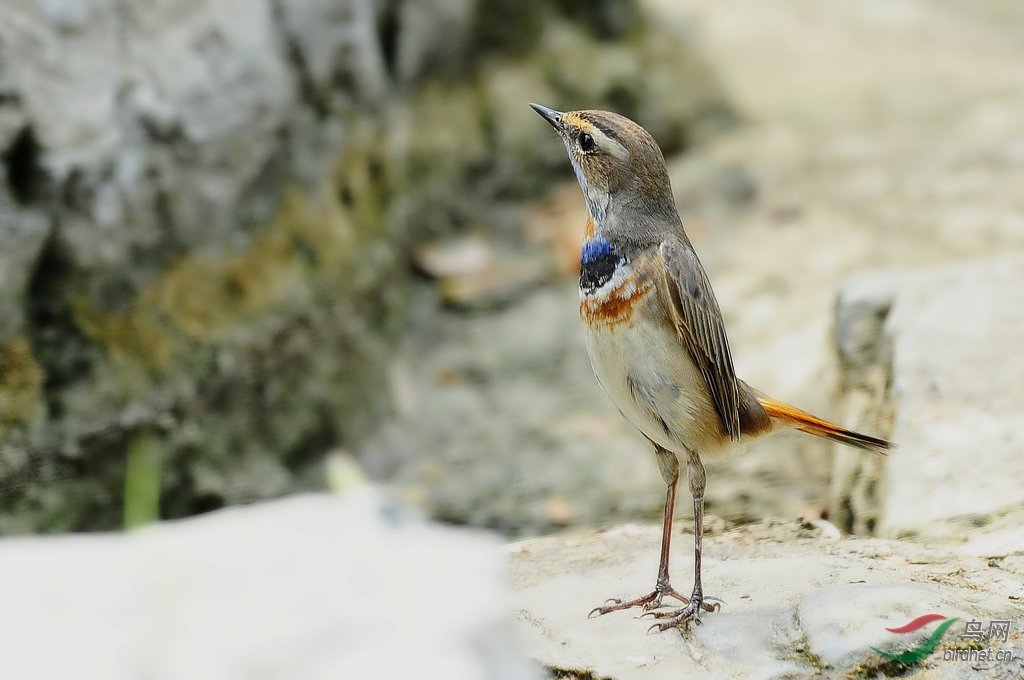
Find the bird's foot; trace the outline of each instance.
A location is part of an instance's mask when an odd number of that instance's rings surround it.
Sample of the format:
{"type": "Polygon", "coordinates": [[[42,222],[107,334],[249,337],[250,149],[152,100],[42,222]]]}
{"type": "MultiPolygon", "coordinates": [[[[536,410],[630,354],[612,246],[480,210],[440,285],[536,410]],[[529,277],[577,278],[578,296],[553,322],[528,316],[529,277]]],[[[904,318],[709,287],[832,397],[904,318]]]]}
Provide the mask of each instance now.
{"type": "Polygon", "coordinates": [[[607,600],[603,606],[596,607],[588,613],[588,618],[635,607],[642,607],[646,612],[662,607],[662,599],[666,596],[672,597],[685,604],[689,603],[690,599],[680,594],[668,583],[659,583],[655,590],[648,594],[631,600],[623,600],[616,598],[607,600]]]}
{"type": "Polygon", "coordinates": [[[672,611],[648,612],[644,614],[663,620],[653,625],[648,629],[648,633],[655,630],[661,632],[673,627],[688,626],[690,622],[701,623],[700,616],[700,611],[713,612],[721,608],[721,602],[711,597],[706,599],[716,600],[713,604],[706,601],[704,596],[699,592],[694,592],[689,599],[685,607],[672,611]]]}

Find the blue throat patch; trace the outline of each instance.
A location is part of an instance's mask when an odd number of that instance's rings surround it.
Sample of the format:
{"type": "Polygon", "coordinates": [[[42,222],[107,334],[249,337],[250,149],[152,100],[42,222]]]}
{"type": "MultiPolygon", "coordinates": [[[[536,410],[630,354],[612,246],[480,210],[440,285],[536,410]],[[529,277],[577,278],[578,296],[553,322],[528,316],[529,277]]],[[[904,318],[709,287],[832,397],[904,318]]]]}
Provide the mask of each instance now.
{"type": "Polygon", "coordinates": [[[581,254],[580,287],[583,292],[589,294],[609,281],[613,276],[617,268],[626,261],[614,253],[611,244],[603,237],[598,235],[585,242],[582,247],[581,254]]]}
{"type": "Polygon", "coordinates": [[[607,240],[600,236],[595,237],[583,243],[581,254],[581,264],[586,265],[594,262],[611,254],[612,250],[611,244],[607,240]]]}

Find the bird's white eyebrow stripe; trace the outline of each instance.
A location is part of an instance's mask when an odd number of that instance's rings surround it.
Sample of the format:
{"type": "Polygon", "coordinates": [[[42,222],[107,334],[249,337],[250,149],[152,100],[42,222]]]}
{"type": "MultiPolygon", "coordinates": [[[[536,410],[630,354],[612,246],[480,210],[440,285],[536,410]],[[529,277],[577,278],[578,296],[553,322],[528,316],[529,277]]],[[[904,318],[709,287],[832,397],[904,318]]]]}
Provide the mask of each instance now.
{"type": "Polygon", "coordinates": [[[598,146],[619,160],[624,161],[631,155],[626,149],[617,139],[613,139],[600,130],[595,127],[592,133],[598,146]]]}
{"type": "Polygon", "coordinates": [[[629,152],[622,144],[589,121],[581,118],[576,118],[572,123],[576,124],[580,131],[591,135],[600,149],[607,152],[621,160],[626,160],[629,156],[629,152]]]}
{"type": "Polygon", "coordinates": [[[598,147],[606,151],[621,160],[626,160],[630,154],[623,145],[615,139],[611,137],[595,126],[591,125],[588,131],[594,138],[597,143],[598,147]]]}

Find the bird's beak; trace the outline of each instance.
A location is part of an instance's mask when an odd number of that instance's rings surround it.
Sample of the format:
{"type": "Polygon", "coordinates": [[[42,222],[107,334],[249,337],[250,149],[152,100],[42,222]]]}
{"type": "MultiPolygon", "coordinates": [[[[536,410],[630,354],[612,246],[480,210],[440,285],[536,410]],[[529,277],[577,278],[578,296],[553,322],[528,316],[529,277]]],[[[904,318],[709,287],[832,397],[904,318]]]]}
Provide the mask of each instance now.
{"type": "Polygon", "coordinates": [[[557,131],[561,132],[562,128],[561,121],[563,113],[535,103],[531,103],[530,106],[540,115],[552,125],[557,131]]]}

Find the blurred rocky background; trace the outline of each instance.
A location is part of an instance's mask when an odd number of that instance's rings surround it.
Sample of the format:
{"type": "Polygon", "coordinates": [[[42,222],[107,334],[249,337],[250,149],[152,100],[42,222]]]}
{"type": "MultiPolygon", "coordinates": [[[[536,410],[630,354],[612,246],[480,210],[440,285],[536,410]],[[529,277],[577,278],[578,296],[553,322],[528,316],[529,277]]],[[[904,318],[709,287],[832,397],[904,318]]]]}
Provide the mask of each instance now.
{"type": "MultiPolygon", "coordinates": [[[[482,565],[475,618],[447,612],[448,641],[416,648],[447,677],[534,677],[514,643],[492,539],[420,522],[415,511],[449,523],[496,529],[507,539],[558,534],[507,549],[519,620],[533,657],[550,667],[598,669],[578,677],[677,677],[680,667],[719,678],[830,672],[886,674],[866,645],[892,643],[878,628],[929,610],[1012,619],[1020,658],[1019,602],[1024,596],[1024,192],[1024,7],[1011,0],[901,0],[889,2],[650,0],[0,0],[0,535],[119,529],[307,491],[364,489],[341,499],[292,499],[121,535],[3,541],[5,579],[18,583],[20,597],[1,623],[31,665],[52,643],[31,632],[92,626],[101,608],[112,626],[85,641],[101,677],[190,677],[168,659],[207,658],[229,677],[305,677],[295,669],[360,668],[360,677],[394,677],[374,662],[391,647],[363,646],[361,613],[398,610],[419,593],[423,607],[445,607],[433,594],[458,589],[464,564],[482,565]],[[578,329],[576,275],[585,208],[559,141],[528,106],[532,100],[559,109],[608,107],[641,121],[665,149],[683,221],[708,270],[725,316],[739,375],[775,397],[901,444],[889,458],[865,456],[795,434],[760,442],[742,456],[709,464],[707,588],[735,598],[729,620],[686,642],[662,635],[656,658],[629,616],[584,629],[573,622],[602,598],[645,586],[656,559],[656,537],[644,528],[592,530],[660,519],[663,487],[648,445],[605,399],[592,375],[578,329]],[[337,622],[355,582],[376,583],[383,564],[410,588],[366,588],[360,613],[337,622]],[[236,635],[237,648],[189,635],[198,620],[236,635]],[[337,662],[333,640],[346,636],[354,657],[337,662]],[[164,633],[167,602],[179,602],[172,636],[164,633]],[[139,667],[117,644],[152,652],[139,667]],[[392,489],[366,491],[366,477],[392,489]],[[43,611],[40,592],[61,606],[43,611]],[[107,658],[124,672],[102,674],[107,658]]],[[[675,565],[686,573],[690,539],[675,537],[675,565]]],[[[974,667],[948,665],[927,677],[973,677],[974,667]]],[[[412,616],[401,629],[413,646],[425,621],[412,616]]],[[[992,677],[1020,677],[1024,666],[992,666],[992,677]]],[[[686,531],[688,503],[679,503],[677,529],[686,531]]]]}
{"type": "MultiPolygon", "coordinates": [[[[683,40],[658,26],[635,2],[420,0],[165,1],[76,3],[6,0],[0,4],[0,446],[0,533],[108,529],[133,520],[180,517],[228,505],[323,486],[322,457],[342,446],[380,478],[472,448],[476,464],[502,469],[517,447],[526,458],[555,455],[554,443],[530,437],[528,413],[460,410],[461,394],[480,404],[491,382],[512,386],[523,369],[542,371],[560,361],[540,339],[566,325],[549,316],[536,317],[519,340],[497,334],[493,351],[513,354],[474,374],[477,353],[450,335],[466,323],[488,334],[502,315],[448,316],[442,305],[530,308],[524,290],[564,277],[547,243],[528,253],[522,226],[526,202],[548,194],[568,176],[562,151],[526,105],[530,101],[611,106],[645,121],[671,152],[685,150],[733,122],[730,105],[709,68],[683,40]],[[501,256],[482,278],[453,282],[439,295],[413,267],[441,277],[467,267],[437,242],[473,234],[486,257],[501,256]],[[425,358],[453,350],[462,358],[421,404],[430,414],[411,404],[405,388],[425,358]],[[368,437],[389,421],[409,424],[408,447],[367,447],[368,437]],[[429,416],[430,437],[416,431],[429,416]]],[[[466,512],[461,498],[449,518],[526,529],[518,508],[503,522],[494,506],[466,512]]],[[[474,474],[452,468],[472,488],[474,474]]],[[[512,490],[530,480],[506,479],[512,490]]]]}
{"type": "MultiPolygon", "coordinates": [[[[1024,17],[1014,3],[905,0],[886,9],[795,0],[779,7],[667,1],[342,0],[82,2],[3,0],[0,14],[0,534],[107,529],[325,487],[324,455],[349,456],[371,478],[395,483],[409,502],[446,521],[495,528],[512,537],[661,516],[662,487],[647,445],[605,400],[592,376],[576,324],[575,279],[584,208],[559,142],[526,105],[533,100],[558,108],[607,107],[638,119],[668,153],[679,207],[719,295],[740,375],[769,393],[873,433],[902,438],[900,360],[945,345],[935,334],[955,321],[957,308],[936,310],[935,330],[898,315],[919,339],[894,358],[898,290],[932,291],[931,285],[870,273],[979,260],[1024,247],[1021,194],[1024,93],[1018,71],[1024,17]]],[[[733,526],[766,516],[828,518],[843,531],[915,534],[922,522],[881,517],[892,498],[913,498],[879,462],[796,435],[776,437],[710,471],[708,511],[733,526]]],[[[958,338],[955,346],[982,346],[995,323],[1007,331],[977,362],[985,371],[1020,340],[1016,325],[992,315],[968,324],[982,339],[958,338]]],[[[982,287],[978,275],[942,284],[1000,308],[1016,267],[1006,264],[1008,280],[982,287]]],[[[1012,511],[1022,500],[997,493],[991,508],[971,514],[969,496],[951,516],[975,524],[1012,511]]],[[[1008,406],[1005,420],[966,423],[1004,443],[1017,411],[1008,406]]],[[[932,446],[899,454],[912,470],[938,455],[932,446]]],[[[965,433],[948,455],[976,443],[965,433]]]]}

